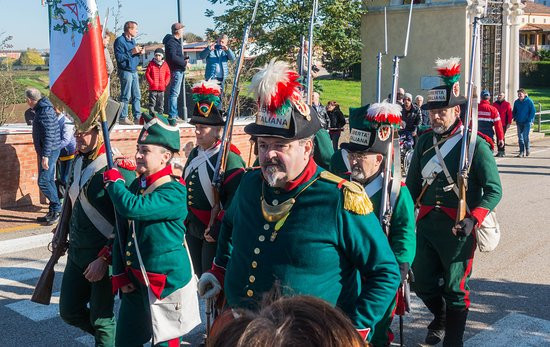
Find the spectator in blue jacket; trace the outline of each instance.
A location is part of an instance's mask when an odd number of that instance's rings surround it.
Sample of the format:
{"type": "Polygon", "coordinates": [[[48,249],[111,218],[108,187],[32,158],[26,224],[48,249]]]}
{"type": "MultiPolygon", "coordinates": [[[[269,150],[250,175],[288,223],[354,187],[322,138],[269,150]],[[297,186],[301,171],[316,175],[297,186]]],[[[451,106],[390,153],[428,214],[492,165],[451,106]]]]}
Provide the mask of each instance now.
{"type": "Polygon", "coordinates": [[[178,103],[178,98],[180,93],[185,71],[188,63],[189,57],[183,55],[182,39],[184,32],[184,26],[180,23],[174,23],[171,27],[172,34],[166,35],[163,40],[163,44],[165,45],[166,61],[170,70],[169,103],[169,107],[168,114],[171,119],[178,119],[178,111],[177,107],[178,103]]]}
{"type": "Polygon", "coordinates": [[[135,38],[138,32],[138,24],[133,21],[129,21],[124,24],[124,33],[114,41],[114,52],[118,70],[121,86],[120,102],[124,105],[120,116],[119,123],[125,125],[139,124],[139,120],[141,116],[141,110],[140,101],[141,97],[137,69],[139,62],[139,56],[144,53],[143,47],[136,45],[135,38]],[[134,119],[134,123],[128,120],[128,104],[132,99],[132,108],[134,119]]]}
{"type": "Polygon", "coordinates": [[[216,43],[212,43],[201,52],[199,56],[202,59],[206,59],[205,80],[215,79],[218,81],[223,91],[225,80],[229,74],[228,65],[228,61],[232,61],[235,60],[235,53],[227,46],[228,42],[228,36],[224,34],[219,35],[216,43]]]}
{"type": "Polygon", "coordinates": [[[61,208],[57,190],[55,184],[55,167],[60,151],[60,131],[56,113],[52,104],[48,98],[42,97],[41,92],[34,88],[27,88],[25,94],[27,103],[35,112],[35,117],[32,126],[33,143],[37,154],[38,164],[38,185],[40,190],[46,197],[49,201],[49,210],[46,216],[36,218],[40,222],[45,222],[50,226],[58,221],[61,208]]]}
{"type": "Polygon", "coordinates": [[[524,89],[522,88],[517,90],[518,98],[514,103],[513,110],[513,120],[516,122],[518,135],[518,142],[520,151],[517,157],[529,156],[530,154],[529,132],[535,116],[535,107],[533,102],[527,95],[524,89]]]}
{"type": "Polygon", "coordinates": [[[76,140],[74,135],[75,129],[74,121],[67,116],[65,112],[55,108],[57,115],[57,119],[60,131],[60,154],[57,163],[57,177],[56,184],[59,198],[62,199],[64,195],[70,172],[74,159],[76,148],[76,140]]]}

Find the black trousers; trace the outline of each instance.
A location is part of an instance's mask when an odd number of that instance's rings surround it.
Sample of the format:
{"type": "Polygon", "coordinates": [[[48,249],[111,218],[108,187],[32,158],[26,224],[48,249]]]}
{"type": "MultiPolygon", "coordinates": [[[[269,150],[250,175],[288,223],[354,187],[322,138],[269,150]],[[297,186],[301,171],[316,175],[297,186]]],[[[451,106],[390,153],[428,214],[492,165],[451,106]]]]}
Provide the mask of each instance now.
{"type": "Polygon", "coordinates": [[[211,268],[215,256],[217,247],[217,242],[209,242],[205,240],[203,235],[204,231],[203,227],[191,222],[188,225],[188,229],[185,237],[187,243],[195,274],[200,277],[205,272],[211,268]]]}
{"type": "Polygon", "coordinates": [[[149,90],[149,110],[150,114],[158,113],[163,114],[164,112],[164,91],[155,91],[149,90]]]}

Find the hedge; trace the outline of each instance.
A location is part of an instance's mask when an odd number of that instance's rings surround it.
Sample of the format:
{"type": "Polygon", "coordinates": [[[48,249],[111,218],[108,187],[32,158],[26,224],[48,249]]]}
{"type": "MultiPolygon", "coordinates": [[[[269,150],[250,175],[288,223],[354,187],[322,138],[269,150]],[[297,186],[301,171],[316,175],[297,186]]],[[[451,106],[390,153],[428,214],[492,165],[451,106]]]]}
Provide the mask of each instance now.
{"type": "Polygon", "coordinates": [[[532,62],[520,63],[520,86],[529,88],[530,87],[546,87],[550,86],[550,61],[542,61],[540,62],[532,62]]]}

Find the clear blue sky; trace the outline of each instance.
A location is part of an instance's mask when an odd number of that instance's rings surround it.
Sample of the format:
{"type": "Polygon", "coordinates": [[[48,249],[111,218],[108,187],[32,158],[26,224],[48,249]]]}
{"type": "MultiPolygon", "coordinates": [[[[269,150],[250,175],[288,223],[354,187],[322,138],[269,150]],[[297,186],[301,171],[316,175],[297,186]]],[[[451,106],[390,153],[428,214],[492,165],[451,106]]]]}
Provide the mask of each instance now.
{"type": "MultiPolygon", "coordinates": [[[[13,36],[12,43],[15,49],[35,48],[40,49],[49,48],[48,29],[48,14],[47,7],[43,7],[40,0],[0,0],[0,33],[13,36]]],[[[161,41],[165,34],[169,33],[171,24],[177,21],[177,0],[121,0],[122,5],[121,12],[121,21],[133,20],[139,23],[140,42],[152,41],[161,41]]],[[[203,36],[207,28],[213,28],[213,22],[211,18],[207,18],[204,13],[207,8],[213,9],[216,15],[223,13],[225,6],[213,6],[206,0],[181,0],[183,4],[183,21],[187,31],[203,36]]],[[[110,18],[107,25],[108,29],[113,30],[113,9],[116,4],[116,0],[96,0],[98,5],[100,17],[102,21],[107,8],[111,8],[110,13],[110,18]]]]}

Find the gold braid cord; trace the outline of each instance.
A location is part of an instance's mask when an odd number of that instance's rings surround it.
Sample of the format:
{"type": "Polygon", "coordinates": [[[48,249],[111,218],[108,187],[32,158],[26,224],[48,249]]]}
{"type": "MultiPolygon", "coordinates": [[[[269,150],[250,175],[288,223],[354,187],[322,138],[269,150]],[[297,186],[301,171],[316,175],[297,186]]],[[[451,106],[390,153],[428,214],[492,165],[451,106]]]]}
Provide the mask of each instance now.
{"type": "Polygon", "coordinates": [[[344,204],[344,209],[360,215],[366,215],[373,212],[373,206],[364,189],[359,183],[348,181],[334,174],[324,170],[320,175],[324,180],[338,184],[343,186],[344,204]]]}

